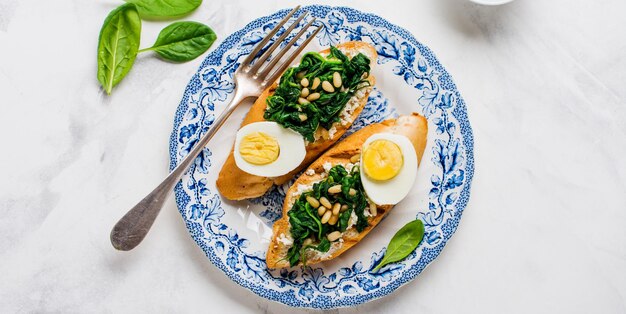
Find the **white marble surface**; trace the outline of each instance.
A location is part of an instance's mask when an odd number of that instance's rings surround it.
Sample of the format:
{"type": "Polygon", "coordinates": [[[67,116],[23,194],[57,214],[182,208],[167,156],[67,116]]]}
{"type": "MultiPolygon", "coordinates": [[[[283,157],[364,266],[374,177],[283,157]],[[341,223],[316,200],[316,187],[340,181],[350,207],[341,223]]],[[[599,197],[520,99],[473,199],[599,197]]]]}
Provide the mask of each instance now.
{"type": "MultiPolygon", "coordinates": [[[[471,198],[456,234],[436,261],[421,276],[389,297],[339,312],[419,313],[623,313],[626,309],[626,43],[626,3],[622,0],[518,0],[500,7],[484,7],[461,0],[406,1],[405,8],[378,1],[334,1],[380,15],[410,30],[418,39],[430,47],[453,76],[467,103],[476,141],[476,169],[471,198]]],[[[116,220],[167,174],[168,142],[174,112],[185,86],[202,59],[183,64],[165,63],[150,55],[140,56],[129,76],[107,97],[96,81],[96,41],[103,18],[121,1],[36,0],[0,0],[0,140],[2,144],[0,190],[0,312],[127,312],[132,313],[229,311],[281,313],[295,310],[264,300],[231,282],[207,260],[188,235],[172,199],[168,202],[147,240],[133,252],[115,252],[108,241],[109,230],[116,220]]],[[[188,19],[209,23],[222,39],[254,18],[297,3],[292,1],[265,1],[263,8],[250,1],[207,1],[188,19]]],[[[142,46],[149,45],[166,22],[144,22],[142,46]]]]}

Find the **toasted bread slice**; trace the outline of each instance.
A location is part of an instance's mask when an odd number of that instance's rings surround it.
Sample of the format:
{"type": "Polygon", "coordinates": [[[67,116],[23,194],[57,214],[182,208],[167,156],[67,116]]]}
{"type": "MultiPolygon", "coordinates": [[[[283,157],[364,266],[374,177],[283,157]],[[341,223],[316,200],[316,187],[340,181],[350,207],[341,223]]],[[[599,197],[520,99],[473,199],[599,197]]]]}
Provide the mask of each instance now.
{"type": "MultiPolygon", "coordinates": [[[[310,166],[305,173],[299,177],[286,193],[282,218],[273,224],[273,233],[267,254],[266,261],[268,268],[277,268],[290,267],[289,262],[286,258],[292,238],[291,236],[289,218],[287,214],[293,204],[303,191],[300,186],[310,186],[324,178],[321,173],[325,173],[324,165],[329,163],[333,166],[339,164],[345,165],[349,163],[352,156],[361,153],[361,147],[370,136],[377,133],[391,133],[403,135],[409,138],[416,151],[418,162],[420,162],[425,149],[428,129],[427,122],[423,116],[413,113],[412,115],[402,116],[397,119],[388,120],[367,126],[351,135],[330,149],[314,162],[310,166]]],[[[369,226],[359,233],[355,228],[348,229],[341,236],[341,240],[332,243],[330,250],[326,253],[319,254],[314,250],[307,251],[307,265],[329,260],[338,256],[353,246],[369,233],[392,209],[392,205],[378,206],[377,215],[368,217],[369,226]]]]}
{"type": "MultiPolygon", "coordinates": [[[[369,74],[370,87],[362,89],[354,96],[358,101],[358,105],[352,111],[348,119],[334,124],[330,132],[319,126],[316,135],[316,141],[306,144],[306,156],[300,165],[292,171],[282,176],[272,178],[253,175],[245,172],[237,167],[234,158],[233,147],[219,174],[216,184],[218,189],[223,196],[231,200],[240,200],[258,197],[263,195],[274,185],[280,185],[288,181],[314,160],[323,152],[335,143],[346,131],[361,112],[367,102],[371,88],[375,83],[375,77],[369,74]]],[[[241,127],[254,122],[265,121],[264,114],[266,107],[266,98],[273,94],[278,84],[274,84],[260,95],[251,108],[242,122],[241,127]]],[[[363,42],[354,41],[340,44],[335,46],[349,57],[361,53],[370,58],[372,67],[376,62],[377,54],[373,46],[363,42]]],[[[325,49],[321,54],[327,54],[331,50],[325,49]]]]}

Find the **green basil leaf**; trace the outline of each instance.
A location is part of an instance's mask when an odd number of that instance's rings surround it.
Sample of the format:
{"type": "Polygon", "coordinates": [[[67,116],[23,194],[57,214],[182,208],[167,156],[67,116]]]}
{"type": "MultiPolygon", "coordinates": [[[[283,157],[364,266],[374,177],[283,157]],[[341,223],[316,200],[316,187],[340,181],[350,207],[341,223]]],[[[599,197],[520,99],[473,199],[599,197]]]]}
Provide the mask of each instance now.
{"type": "Polygon", "coordinates": [[[179,17],[190,13],[200,6],[203,0],[125,0],[136,5],[140,16],[145,19],[162,19],[179,17]]]}
{"type": "Polygon", "coordinates": [[[421,220],[414,220],[402,227],[392,238],[388,245],[383,260],[372,270],[376,271],[388,264],[400,261],[405,258],[415,250],[423,238],[424,232],[424,226],[421,220]]]}
{"type": "Polygon", "coordinates": [[[216,35],[212,29],[205,25],[197,22],[177,22],[168,26],[161,31],[155,43],[152,47],[140,50],[140,52],[152,50],[159,54],[161,57],[167,60],[179,62],[189,61],[194,59],[206,51],[216,41],[216,35]]]}
{"type": "Polygon", "coordinates": [[[323,252],[328,252],[330,248],[331,244],[329,240],[327,238],[323,238],[320,242],[316,248],[318,251],[323,252]]]}
{"type": "Polygon", "coordinates": [[[135,60],[139,48],[141,28],[141,22],[134,4],[124,4],[109,13],[103,24],[99,37],[98,48],[98,68],[97,77],[102,86],[109,95],[113,87],[119,83],[130,70],[135,60]]]}
{"type": "Polygon", "coordinates": [[[340,214],[338,223],[339,229],[339,231],[343,232],[347,229],[347,225],[348,225],[352,210],[350,209],[351,210],[347,210],[340,214]]]}

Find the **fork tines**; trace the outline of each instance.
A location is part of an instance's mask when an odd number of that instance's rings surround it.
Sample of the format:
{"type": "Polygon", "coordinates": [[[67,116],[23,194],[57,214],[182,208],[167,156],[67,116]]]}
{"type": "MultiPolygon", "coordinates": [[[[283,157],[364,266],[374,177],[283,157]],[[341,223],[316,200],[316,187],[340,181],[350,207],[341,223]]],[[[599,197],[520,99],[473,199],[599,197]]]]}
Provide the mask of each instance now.
{"type": "Polygon", "coordinates": [[[302,27],[298,33],[282,48],[272,58],[272,53],[279,47],[308,14],[308,11],[302,14],[257,58],[258,54],[265,46],[300,8],[300,5],[293,9],[259,42],[241,64],[241,71],[252,76],[265,84],[272,83],[278,79],[278,78],[318,33],[323,25],[320,25],[311,33],[306,38],[292,53],[287,56],[285,60],[275,69],[274,68],[277,64],[297,41],[310,29],[316,18],[312,19],[302,27]]]}

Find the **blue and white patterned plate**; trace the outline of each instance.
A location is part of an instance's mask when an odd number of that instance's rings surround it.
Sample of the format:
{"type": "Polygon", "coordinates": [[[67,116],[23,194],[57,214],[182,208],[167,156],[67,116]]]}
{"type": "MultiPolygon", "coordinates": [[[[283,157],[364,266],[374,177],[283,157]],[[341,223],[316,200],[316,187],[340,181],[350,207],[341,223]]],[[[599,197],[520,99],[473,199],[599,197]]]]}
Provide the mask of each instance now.
{"type": "MultiPolygon", "coordinates": [[[[422,161],[414,189],[361,243],[332,261],[310,267],[267,271],[265,261],[265,254],[269,241],[272,223],[279,218],[287,185],[275,188],[264,197],[250,201],[232,202],[221,198],[215,187],[217,175],[231,147],[241,119],[247,108],[240,108],[199,157],[175,189],[178,208],[192,237],[204,251],[209,260],[235,282],[262,297],[292,306],[324,309],[357,305],[386,295],[416,277],[436,258],[455,231],[469,197],[473,168],[473,138],[464,103],[451,78],[429,49],[420,43],[407,31],[377,16],[344,7],[309,6],[304,8],[326,26],[307,50],[317,50],[343,41],[360,40],[374,44],[379,55],[378,64],[373,71],[378,83],[364,111],[352,127],[351,132],[373,122],[414,111],[425,115],[429,122],[428,146],[422,161]],[[416,217],[425,222],[426,234],[418,249],[403,262],[386,266],[376,274],[370,271],[382,257],[386,245],[398,228],[416,217]]],[[[242,59],[252,48],[289,10],[282,10],[274,14],[257,19],[225,39],[217,49],[209,54],[189,83],[176,113],[170,144],[171,169],[175,166],[211,125],[233,93],[233,74],[242,59]]]]}

